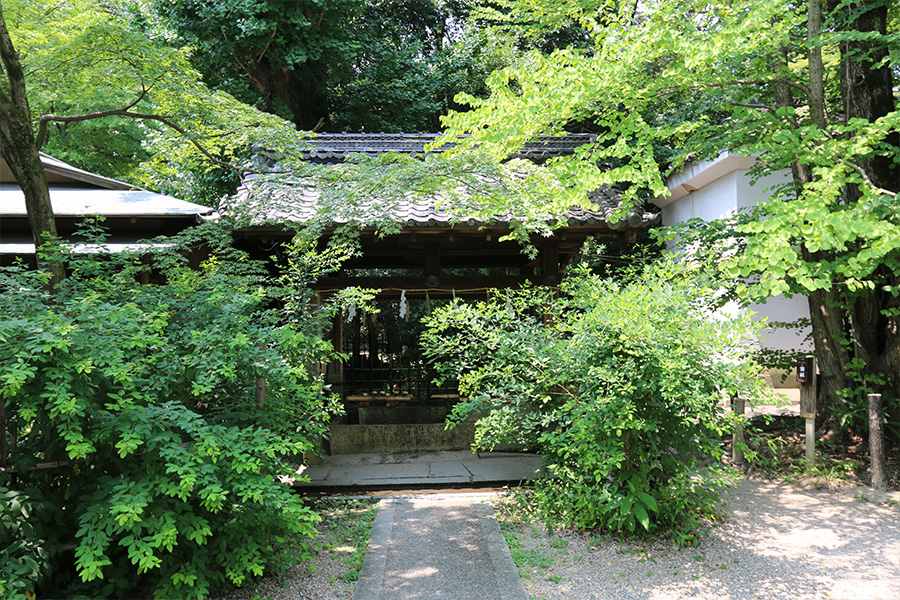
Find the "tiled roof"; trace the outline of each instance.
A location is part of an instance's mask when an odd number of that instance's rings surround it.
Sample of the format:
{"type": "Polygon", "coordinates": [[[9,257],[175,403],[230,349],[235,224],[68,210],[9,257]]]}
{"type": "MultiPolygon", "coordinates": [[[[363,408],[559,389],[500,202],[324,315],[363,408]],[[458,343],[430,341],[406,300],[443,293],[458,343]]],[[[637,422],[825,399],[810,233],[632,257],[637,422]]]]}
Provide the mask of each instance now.
{"type": "MultiPolygon", "coordinates": [[[[415,156],[423,156],[429,153],[440,153],[456,145],[450,142],[437,149],[426,152],[425,146],[435,141],[441,135],[436,133],[341,133],[333,134],[323,133],[304,140],[313,147],[303,152],[304,158],[315,162],[336,162],[344,159],[348,154],[355,153],[374,155],[390,152],[403,153],[415,156]]],[[[542,136],[538,140],[527,142],[521,151],[515,153],[513,157],[542,162],[552,157],[572,154],[577,147],[596,140],[595,134],[568,134],[564,136],[542,136]]]]}
{"type": "MultiPolygon", "coordinates": [[[[428,196],[390,203],[377,199],[344,212],[332,212],[330,225],[335,226],[343,225],[353,220],[360,220],[360,214],[364,215],[362,220],[373,223],[386,221],[403,223],[406,227],[439,228],[457,226],[478,227],[491,224],[500,225],[508,224],[514,218],[507,214],[497,215],[489,220],[449,213],[437,206],[442,203],[442,197],[428,196]]],[[[218,209],[223,213],[239,212],[253,224],[284,221],[299,223],[308,223],[315,220],[320,202],[320,193],[311,187],[298,186],[287,192],[264,186],[258,190],[254,187],[254,179],[248,179],[235,197],[218,209]]],[[[611,220],[612,213],[620,204],[619,193],[605,187],[593,194],[591,200],[598,206],[591,210],[575,207],[565,212],[564,216],[569,226],[605,225],[611,229],[618,229],[622,224],[611,220]]],[[[634,228],[645,227],[656,222],[659,216],[651,213],[630,213],[627,218],[627,226],[634,228]]]]}
{"type": "MultiPolygon", "coordinates": [[[[282,221],[308,223],[316,220],[321,194],[311,185],[298,184],[288,190],[265,185],[252,175],[245,179],[236,196],[224,201],[218,210],[223,214],[239,212],[252,223],[260,225],[282,221]]],[[[361,217],[368,222],[401,222],[407,227],[444,227],[461,226],[478,227],[489,224],[504,225],[516,218],[509,215],[497,215],[488,222],[464,215],[453,215],[438,208],[443,198],[433,196],[390,203],[376,197],[362,206],[331,213],[331,226],[339,226],[361,217]]],[[[425,156],[425,146],[441,135],[434,133],[411,133],[383,134],[320,134],[305,141],[313,147],[303,153],[304,159],[319,163],[337,163],[352,153],[376,155],[388,152],[406,153],[415,156],[425,156]]],[[[616,230],[625,224],[611,220],[611,215],[621,203],[619,192],[604,186],[590,196],[596,207],[590,210],[575,207],[563,214],[569,226],[604,226],[616,230]]],[[[580,146],[595,139],[594,134],[570,134],[562,137],[545,136],[526,145],[516,156],[540,163],[551,157],[571,154],[580,146]]],[[[651,213],[630,213],[626,220],[627,226],[633,228],[646,227],[658,221],[658,215],[651,213]]]]}

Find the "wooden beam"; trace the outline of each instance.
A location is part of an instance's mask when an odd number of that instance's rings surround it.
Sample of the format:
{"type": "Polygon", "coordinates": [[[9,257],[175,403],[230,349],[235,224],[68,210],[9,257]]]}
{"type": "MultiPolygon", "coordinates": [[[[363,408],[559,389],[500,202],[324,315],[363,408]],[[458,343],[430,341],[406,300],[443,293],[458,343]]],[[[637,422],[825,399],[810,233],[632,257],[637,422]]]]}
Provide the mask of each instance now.
{"type": "Polygon", "coordinates": [[[549,240],[544,245],[541,251],[542,263],[542,271],[545,276],[554,276],[559,274],[559,244],[555,241],[549,240]]]}
{"type": "Polygon", "coordinates": [[[424,260],[425,274],[426,276],[431,275],[437,276],[440,274],[441,262],[441,247],[433,242],[426,244],[424,251],[424,260]]]}
{"type": "Polygon", "coordinates": [[[534,285],[548,285],[548,277],[541,275],[532,276],[518,275],[488,276],[421,276],[376,277],[372,276],[356,277],[340,276],[320,278],[313,286],[315,290],[322,292],[335,291],[349,287],[380,288],[390,288],[398,290],[407,290],[407,293],[418,291],[432,293],[443,290],[449,292],[453,290],[459,292],[470,289],[503,288],[522,286],[526,281],[534,285]]]}

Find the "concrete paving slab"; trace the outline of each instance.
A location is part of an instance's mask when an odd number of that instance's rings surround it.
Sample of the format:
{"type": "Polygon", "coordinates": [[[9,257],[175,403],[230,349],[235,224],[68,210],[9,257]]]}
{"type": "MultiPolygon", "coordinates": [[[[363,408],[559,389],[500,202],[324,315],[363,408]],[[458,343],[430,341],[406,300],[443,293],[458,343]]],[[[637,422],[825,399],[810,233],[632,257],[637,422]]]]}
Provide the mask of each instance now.
{"type": "Polygon", "coordinates": [[[354,600],[412,600],[440,598],[451,600],[526,600],[527,596],[498,525],[491,506],[483,498],[458,495],[391,498],[381,501],[361,574],[354,593],[354,600]]]}
{"type": "Polygon", "coordinates": [[[333,469],[331,465],[320,464],[315,466],[318,468],[307,468],[303,469],[302,474],[310,479],[311,482],[321,482],[327,479],[333,469]]]}
{"type": "Polygon", "coordinates": [[[353,480],[366,481],[390,479],[412,479],[427,478],[429,473],[428,463],[413,462],[415,463],[367,465],[356,466],[350,465],[344,465],[333,468],[328,479],[343,480],[353,480]]]}
{"type": "Polygon", "coordinates": [[[449,477],[458,478],[469,478],[473,475],[465,466],[465,461],[435,461],[429,463],[429,477],[434,478],[445,478],[449,477]]]}
{"type": "Polygon", "coordinates": [[[335,487],[371,487],[405,485],[429,485],[510,482],[533,478],[540,465],[540,457],[532,454],[520,453],[427,452],[392,455],[381,454],[343,455],[325,457],[320,464],[308,466],[303,473],[310,481],[293,483],[297,488],[310,487],[320,488],[335,487]]]}
{"type": "Polygon", "coordinates": [[[514,481],[534,478],[541,464],[541,457],[536,455],[519,455],[505,460],[495,458],[463,461],[462,465],[471,473],[474,481],[514,481]]]}

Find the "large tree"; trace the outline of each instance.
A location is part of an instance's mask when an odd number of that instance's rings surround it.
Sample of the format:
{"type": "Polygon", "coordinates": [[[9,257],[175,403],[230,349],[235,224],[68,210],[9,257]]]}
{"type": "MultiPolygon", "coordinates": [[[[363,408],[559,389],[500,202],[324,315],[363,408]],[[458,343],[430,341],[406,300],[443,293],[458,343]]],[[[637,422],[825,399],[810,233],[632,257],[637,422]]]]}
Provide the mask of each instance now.
{"type": "Polygon", "coordinates": [[[158,18],[152,27],[170,30],[174,45],[192,48],[191,60],[210,86],[231,93],[243,101],[293,121],[300,129],[355,131],[437,131],[440,116],[456,105],[452,100],[457,92],[481,93],[487,73],[503,64],[511,48],[508,37],[485,37],[468,18],[470,0],[346,0],[323,2],[316,0],[275,1],[217,0],[157,0],[151,3],[158,18]]]}
{"type": "Polygon", "coordinates": [[[574,20],[593,36],[589,49],[562,49],[547,56],[534,52],[523,63],[492,74],[489,98],[460,98],[475,110],[450,115],[445,121],[451,135],[472,133],[464,146],[479,145],[502,157],[534,135],[561,131],[571,122],[593,121],[602,133],[594,146],[549,166],[570,192],[559,197],[557,209],[581,201],[602,183],[626,186],[629,199],[666,194],[664,165],[657,151],[661,144],[678,144],[684,149],[680,162],[726,150],[758,155],[761,173],[791,168],[794,183],[774,192],[770,201],[728,223],[702,228],[704,235],[729,234],[731,251],[714,257],[722,273],[749,283],[739,286],[744,298],[757,300],[782,293],[808,296],[816,350],[822,370],[821,401],[828,407],[843,407],[847,398],[860,399],[865,390],[883,392],[896,406],[900,382],[900,230],[896,195],[900,187],[899,119],[893,82],[900,60],[897,39],[898,4],[884,0],[795,3],[784,0],[721,2],[690,0],[679,2],[555,2],[500,2],[507,19],[538,30],[574,20]],[[655,117],[659,107],[687,96],[700,97],[712,110],[684,121],[664,121],[655,117]]]}
{"type": "Polygon", "coordinates": [[[510,37],[487,36],[470,17],[466,2],[446,2],[439,0],[368,0],[351,23],[357,49],[346,69],[333,73],[329,86],[331,129],[347,131],[436,131],[440,129],[440,117],[451,108],[462,108],[452,100],[458,92],[484,93],[484,82],[491,71],[504,65],[514,52],[510,37]]]}
{"type": "MultiPolygon", "coordinates": [[[[51,247],[59,241],[51,205],[46,177],[40,158],[33,130],[23,68],[6,26],[2,4],[0,4],[0,58],[7,85],[0,85],[0,141],[5,159],[24,194],[29,222],[36,247],[51,247]]],[[[47,263],[51,276],[50,286],[55,286],[65,276],[61,261],[50,258],[47,263]]],[[[39,264],[43,259],[39,254],[39,264]]]]}
{"type": "Polygon", "coordinates": [[[94,171],[173,192],[185,198],[215,202],[223,188],[197,181],[212,178],[215,185],[230,176],[232,184],[255,142],[279,149],[296,145],[296,129],[288,122],[245,105],[228,94],[207,89],[183,51],[169,47],[159,38],[148,35],[141,4],[124,0],[109,2],[75,0],[50,6],[26,0],[6,0],[1,19],[4,82],[0,86],[3,132],[3,154],[24,191],[36,240],[55,235],[48,196],[37,151],[44,149],[94,171]],[[208,175],[212,169],[220,169],[213,178],[208,175]]]}
{"type": "Polygon", "coordinates": [[[347,27],[364,0],[297,0],[286,2],[275,0],[155,0],[152,6],[184,43],[194,48],[192,60],[211,86],[229,92],[244,101],[293,121],[302,129],[311,129],[328,118],[327,83],[332,70],[343,68],[356,49],[352,28],[347,27]]]}

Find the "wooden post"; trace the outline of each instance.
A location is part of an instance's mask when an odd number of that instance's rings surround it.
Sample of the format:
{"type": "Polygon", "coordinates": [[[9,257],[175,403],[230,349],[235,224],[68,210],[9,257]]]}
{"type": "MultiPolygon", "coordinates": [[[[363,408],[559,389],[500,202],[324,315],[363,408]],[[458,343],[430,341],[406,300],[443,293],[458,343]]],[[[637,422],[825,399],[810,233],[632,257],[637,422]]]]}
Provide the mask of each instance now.
{"type": "Polygon", "coordinates": [[[867,394],[868,404],[869,436],[870,462],[872,474],[872,486],[877,489],[884,489],[886,485],[886,462],[884,450],[883,407],[882,394],[867,394]]]}
{"type": "Polygon", "coordinates": [[[441,256],[440,247],[437,243],[431,242],[425,243],[424,254],[424,274],[427,276],[432,276],[439,277],[441,273],[441,256]]]}
{"type": "Polygon", "coordinates": [[[256,398],[258,407],[262,407],[264,405],[266,397],[266,377],[258,377],[256,381],[256,398]]]}
{"type": "Polygon", "coordinates": [[[140,261],[145,268],[140,272],[139,276],[139,280],[140,284],[145,285],[149,285],[152,265],[152,259],[146,255],[142,255],[140,261]]]}
{"type": "Polygon", "coordinates": [[[6,401],[0,397],[0,467],[7,467],[7,442],[6,419],[6,401]]]}
{"type": "MultiPolygon", "coordinates": [[[[338,356],[327,364],[326,371],[326,383],[330,385],[333,392],[343,397],[343,369],[344,363],[338,356]]],[[[331,340],[335,353],[341,353],[344,351],[344,336],[343,315],[339,311],[333,318],[331,334],[331,340]]]]}
{"type": "Polygon", "coordinates": [[[743,421],[745,414],[745,400],[738,395],[732,397],[732,410],[734,415],[739,418],[736,424],[732,442],[732,459],[734,464],[741,465],[745,463],[744,448],[744,426],[743,421]]]}
{"type": "Polygon", "coordinates": [[[814,357],[806,356],[798,360],[797,371],[797,378],[800,385],[800,416],[805,419],[806,459],[811,462],[815,460],[815,427],[816,405],[816,381],[817,365],[814,357]]]}
{"type": "Polygon", "coordinates": [[[541,256],[542,280],[544,285],[557,285],[560,283],[559,274],[559,243],[554,240],[548,240],[544,245],[541,256]]]}

